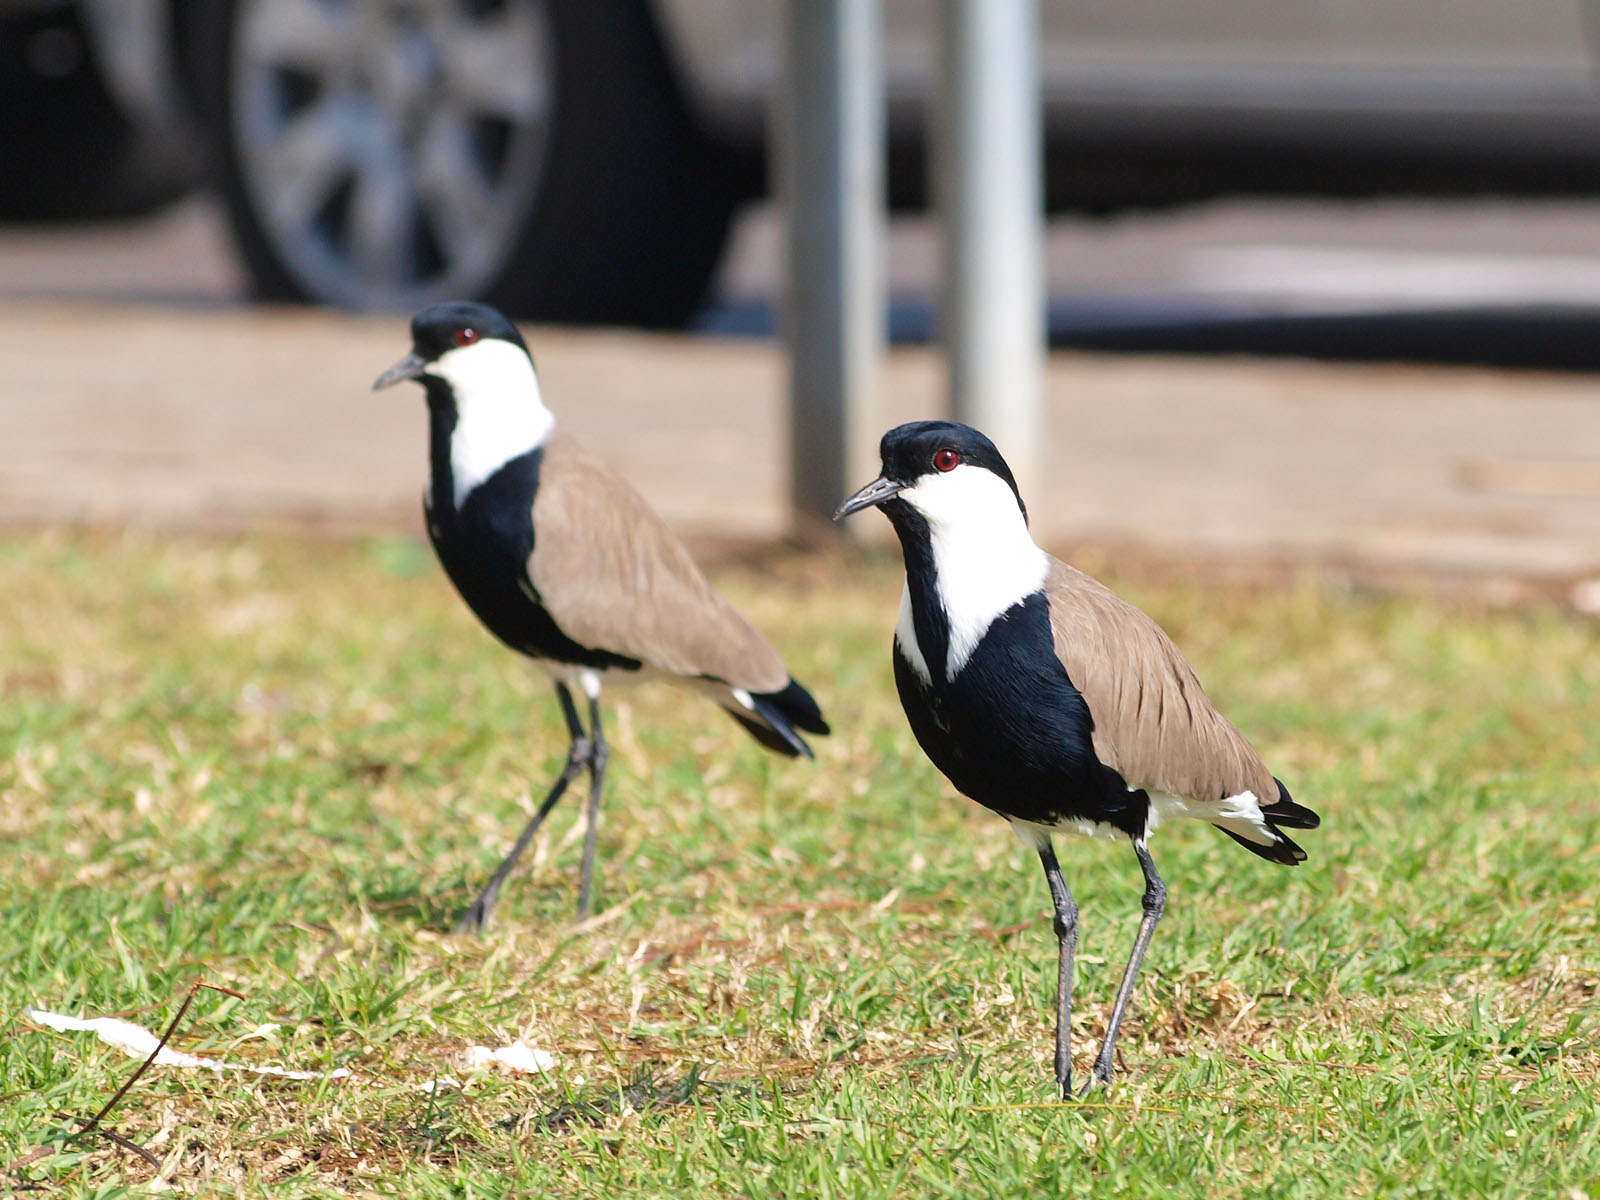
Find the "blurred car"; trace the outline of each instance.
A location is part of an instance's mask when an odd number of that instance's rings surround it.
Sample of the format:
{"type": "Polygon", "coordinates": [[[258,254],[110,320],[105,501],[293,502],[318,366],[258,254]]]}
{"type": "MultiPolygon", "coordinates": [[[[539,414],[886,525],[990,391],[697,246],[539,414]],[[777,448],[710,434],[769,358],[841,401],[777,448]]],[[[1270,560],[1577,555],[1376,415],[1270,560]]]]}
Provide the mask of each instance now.
{"type": "MultiPolygon", "coordinates": [[[[405,311],[442,296],[474,295],[531,318],[666,325],[685,321],[706,294],[736,208],[765,190],[767,109],[778,82],[777,0],[0,0],[0,139],[28,150],[0,167],[0,213],[36,215],[52,205],[107,212],[121,184],[126,203],[153,203],[199,177],[218,192],[259,296],[405,311]],[[67,80],[93,100],[64,104],[67,80]]],[[[1166,0],[1038,0],[1049,207],[1098,211],[1190,201],[1227,193],[1592,192],[1600,188],[1600,105],[1583,0],[1216,0],[1175,6],[1166,0]]],[[[890,200],[899,207],[923,204],[928,110],[937,79],[934,0],[885,0],[890,200]]]]}
{"type": "MultiPolygon", "coordinates": [[[[60,0],[0,0],[0,219],[15,220],[116,216],[143,211],[177,197],[193,183],[194,173],[188,139],[163,122],[156,107],[141,107],[136,88],[118,88],[109,80],[90,41],[83,7],[60,0]]],[[[139,83],[151,89],[168,89],[169,75],[151,70],[139,83]]]]}

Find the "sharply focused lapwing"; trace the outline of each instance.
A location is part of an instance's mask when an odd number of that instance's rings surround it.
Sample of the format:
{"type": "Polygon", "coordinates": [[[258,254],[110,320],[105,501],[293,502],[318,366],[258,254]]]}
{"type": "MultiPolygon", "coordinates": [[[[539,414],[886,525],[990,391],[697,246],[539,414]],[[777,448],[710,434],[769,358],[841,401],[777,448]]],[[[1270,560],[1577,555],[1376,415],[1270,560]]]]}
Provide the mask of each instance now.
{"type": "Polygon", "coordinates": [[[929,758],[961,792],[1004,817],[1042,860],[1054,905],[1059,961],[1055,1070],[1064,1098],[1071,1095],[1070,1015],[1078,911],[1056,860],[1051,836],[1057,831],[1130,838],[1144,876],[1143,916],[1093,1070],[1093,1080],[1110,1083],[1116,1037],[1144,954],[1165,905],[1165,888],[1146,845],[1150,833],[1164,818],[1189,817],[1212,823],[1248,850],[1274,862],[1295,866],[1306,854],[1281,830],[1317,828],[1318,814],[1294,802],[1244,737],[1212,706],[1190,666],[1155,622],[1096,581],[1045,553],[1033,542],[1013,475],[993,444],[975,429],[945,421],[923,421],[895,427],[881,440],[882,475],[844,502],[834,519],[874,505],[885,511],[902,545],[907,578],[894,639],[894,677],[909,724],[929,758]]]}
{"type": "Polygon", "coordinates": [[[598,703],[603,678],[652,675],[685,684],[719,704],[766,748],[791,757],[812,754],[798,730],[825,735],[829,730],[813,697],[795,681],[768,641],[713,590],[667,525],[618,474],[563,435],[543,401],[533,361],[515,325],[482,303],[449,302],[424,309],[412,319],[412,351],[376,381],[375,390],[409,378],[425,387],[430,421],[430,477],[424,501],[428,532],[445,571],[470,608],[497,638],[551,674],[572,742],[564,770],[458,928],[483,928],[493,909],[500,887],[548,813],[584,768],[591,776],[578,908],[580,920],[589,913],[599,805],[608,755],[598,703]],[[587,698],[589,724],[586,732],[572,695],[575,688],[587,698]]]}

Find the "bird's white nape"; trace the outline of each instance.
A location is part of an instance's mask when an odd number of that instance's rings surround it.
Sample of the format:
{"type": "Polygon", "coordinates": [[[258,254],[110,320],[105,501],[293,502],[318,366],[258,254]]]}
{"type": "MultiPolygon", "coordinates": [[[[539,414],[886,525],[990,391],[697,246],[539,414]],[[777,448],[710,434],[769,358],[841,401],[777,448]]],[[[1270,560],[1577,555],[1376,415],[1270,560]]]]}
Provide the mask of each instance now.
{"type": "Polygon", "coordinates": [[[426,371],[450,384],[458,416],[451,438],[451,465],[455,505],[459,508],[469,494],[506,463],[542,445],[555,424],[553,414],[545,407],[532,361],[519,345],[499,339],[488,339],[449,351],[427,366],[426,371]]]}
{"type": "MultiPolygon", "coordinates": [[[[955,678],[997,617],[1041,588],[1048,572],[1048,557],[1033,541],[1011,485],[990,470],[965,464],[947,472],[926,474],[898,494],[927,520],[935,573],[935,586],[950,628],[945,678],[955,678]]],[[[906,650],[915,645],[914,634],[906,650]]]]}

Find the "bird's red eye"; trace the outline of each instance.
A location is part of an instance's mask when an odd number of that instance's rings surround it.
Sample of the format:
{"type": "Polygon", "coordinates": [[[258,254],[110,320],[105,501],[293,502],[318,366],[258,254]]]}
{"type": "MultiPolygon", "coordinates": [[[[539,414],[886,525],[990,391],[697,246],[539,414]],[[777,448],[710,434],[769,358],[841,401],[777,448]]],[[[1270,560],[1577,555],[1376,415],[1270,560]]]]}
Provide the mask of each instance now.
{"type": "Polygon", "coordinates": [[[939,472],[949,472],[961,463],[960,454],[951,449],[940,449],[934,456],[933,464],[939,472]]]}
{"type": "Polygon", "coordinates": [[[479,334],[474,328],[465,327],[456,331],[453,336],[453,341],[456,347],[467,347],[478,340],[479,334]]]}

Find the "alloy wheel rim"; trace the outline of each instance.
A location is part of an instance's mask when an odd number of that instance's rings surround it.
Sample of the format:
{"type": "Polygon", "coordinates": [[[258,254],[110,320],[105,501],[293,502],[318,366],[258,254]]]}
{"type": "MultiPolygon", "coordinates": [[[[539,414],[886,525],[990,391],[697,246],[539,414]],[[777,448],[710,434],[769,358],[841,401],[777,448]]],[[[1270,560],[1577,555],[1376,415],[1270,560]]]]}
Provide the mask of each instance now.
{"type": "Polygon", "coordinates": [[[505,265],[535,195],[548,138],[554,77],[548,16],[543,0],[241,0],[234,31],[232,88],[234,139],[244,189],[276,254],[314,297],[355,308],[408,310],[452,296],[480,294],[505,265]]]}

